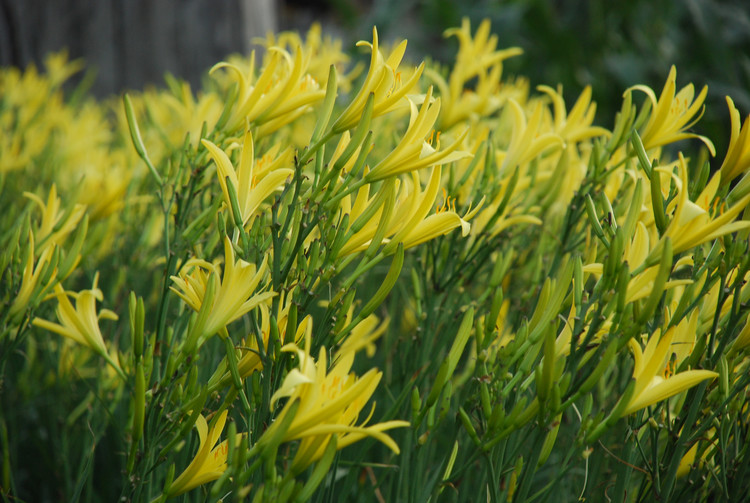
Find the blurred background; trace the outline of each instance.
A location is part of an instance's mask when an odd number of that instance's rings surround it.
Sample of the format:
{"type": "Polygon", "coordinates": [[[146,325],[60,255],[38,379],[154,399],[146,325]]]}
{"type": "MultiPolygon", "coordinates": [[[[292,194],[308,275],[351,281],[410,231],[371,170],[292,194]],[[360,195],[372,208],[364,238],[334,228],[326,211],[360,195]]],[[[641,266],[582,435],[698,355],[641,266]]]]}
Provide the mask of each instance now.
{"type": "Polygon", "coordinates": [[[476,26],[484,17],[492,20],[492,31],[499,36],[499,46],[521,46],[525,55],[507,61],[505,75],[526,75],[533,85],[562,83],[567,103],[571,103],[586,84],[591,84],[598,107],[597,123],[609,128],[626,87],[644,82],[659,92],[673,63],[677,66],[678,88],[692,81],[698,90],[708,84],[707,113],[696,129],[716,139],[717,155],[724,156],[730,123],[723,96],[731,95],[743,116],[750,113],[750,3],[745,0],[566,0],[461,1],[453,0],[101,0],[91,3],[78,0],[0,0],[0,64],[24,67],[33,62],[39,64],[47,52],[67,47],[72,58],[83,57],[96,74],[91,90],[101,98],[127,89],[162,83],[165,71],[197,85],[209,67],[234,52],[248,53],[255,38],[271,31],[295,29],[305,33],[313,21],[321,21],[325,33],[343,38],[345,47],[353,49],[355,41],[369,38],[374,23],[385,40],[408,38],[408,55],[415,62],[427,57],[449,63],[456,50],[455,40],[442,38],[444,29],[458,25],[464,15],[476,26]]]}

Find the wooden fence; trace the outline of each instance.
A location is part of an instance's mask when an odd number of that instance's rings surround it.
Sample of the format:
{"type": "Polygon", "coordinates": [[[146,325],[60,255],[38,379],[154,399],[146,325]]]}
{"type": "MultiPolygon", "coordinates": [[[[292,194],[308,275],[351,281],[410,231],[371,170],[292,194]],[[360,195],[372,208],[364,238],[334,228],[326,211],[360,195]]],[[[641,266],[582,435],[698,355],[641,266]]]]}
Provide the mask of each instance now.
{"type": "Polygon", "coordinates": [[[88,66],[98,71],[93,91],[96,95],[103,96],[130,88],[141,88],[148,83],[162,83],[165,71],[184,78],[194,84],[198,82],[202,73],[232,52],[247,52],[252,39],[276,28],[276,6],[274,0],[0,0],[0,64],[24,67],[33,62],[39,65],[46,53],[67,48],[71,58],[84,57],[88,66]]]}

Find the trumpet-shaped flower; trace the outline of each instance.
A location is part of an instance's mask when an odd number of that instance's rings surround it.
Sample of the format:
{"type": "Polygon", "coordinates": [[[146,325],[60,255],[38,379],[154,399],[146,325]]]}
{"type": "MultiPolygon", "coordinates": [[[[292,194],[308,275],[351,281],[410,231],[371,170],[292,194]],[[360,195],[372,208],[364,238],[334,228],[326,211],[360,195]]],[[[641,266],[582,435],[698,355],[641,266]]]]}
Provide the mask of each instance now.
{"type": "Polygon", "coordinates": [[[370,94],[374,95],[372,117],[380,116],[394,109],[402,98],[415,88],[424,68],[424,63],[420,64],[406,81],[402,83],[401,74],[398,69],[405,53],[407,41],[400,42],[386,58],[380,51],[377,29],[373,27],[373,42],[360,41],[356,45],[371,47],[371,57],[369,69],[361,88],[346,108],[331,126],[331,132],[340,133],[354,127],[360,120],[370,94]]]}
{"type": "Polygon", "coordinates": [[[719,377],[716,372],[705,370],[688,370],[673,374],[674,365],[669,366],[672,344],[677,328],[672,326],[660,337],[660,331],[655,332],[648,340],[646,347],[642,350],[640,344],[632,339],[628,342],[635,361],[633,376],[636,382],[633,394],[623,413],[627,415],[666,399],[692,387],[705,380],[719,377]]]}
{"type": "Polygon", "coordinates": [[[471,154],[458,149],[468,133],[468,129],[461,134],[459,138],[444,149],[440,151],[439,132],[434,140],[436,147],[431,144],[434,133],[433,127],[440,110],[440,99],[432,100],[432,87],[430,87],[422,105],[418,111],[415,103],[409,99],[411,110],[410,121],[407,130],[395,148],[371,169],[364,179],[371,181],[375,181],[427,167],[445,164],[471,156],[471,154]]]}
{"type": "MultiPolygon", "coordinates": [[[[270,161],[263,171],[259,170],[255,159],[253,137],[249,130],[245,133],[238,166],[236,171],[227,153],[208,140],[202,140],[203,145],[207,148],[217,167],[217,173],[227,207],[232,209],[232,204],[227,186],[227,182],[232,185],[237,196],[240,215],[243,225],[248,226],[263,201],[283,186],[286,180],[294,174],[292,169],[279,167],[289,161],[290,151],[286,150],[272,161],[270,161]]],[[[278,149],[273,149],[276,154],[278,149]]]]}
{"type": "MultiPolygon", "coordinates": [[[[650,245],[650,238],[645,225],[642,221],[638,221],[631,241],[627,243],[623,259],[633,270],[637,269],[646,262],[649,252],[653,251],[650,245]]],[[[652,290],[659,271],[659,265],[648,268],[633,276],[628,282],[625,299],[629,303],[648,297],[652,290]]],[[[592,263],[584,266],[582,271],[600,276],[603,272],[604,268],[603,263],[592,263]]],[[[676,279],[666,281],[664,285],[665,290],[674,288],[692,283],[691,279],[676,279]]],[[[688,256],[679,259],[673,268],[677,269],[686,265],[692,265],[692,258],[688,256]]]]}
{"type": "Polygon", "coordinates": [[[255,80],[255,52],[251,56],[251,64],[247,75],[235,65],[227,62],[219,63],[212,68],[210,74],[223,67],[232,71],[239,84],[237,100],[226,126],[229,131],[234,131],[248,122],[254,125],[263,125],[258,134],[264,136],[274,131],[298,117],[307,110],[310,105],[322,99],[325,94],[316,81],[306,73],[306,62],[303,58],[301,47],[297,47],[293,58],[285,49],[271,46],[268,50],[269,58],[255,80]],[[286,67],[281,63],[286,61],[286,67]]]}
{"type": "Polygon", "coordinates": [[[685,132],[691,127],[702,117],[702,106],[707,93],[707,86],[704,87],[696,98],[693,83],[689,84],[676,93],[676,67],[672,66],[664,87],[658,100],[650,87],[643,85],[636,85],[625,91],[638,90],[643,91],[651,102],[652,110],[649,119],[641,133],[641,138],[646,150],[665,145],[687,138],[696,138],[701,140],[714,156],[715,150],[713,143],[704,136],[685,132]],[[701,112],[695,117],[700,108],[701,112]]]}
{"type": "Polygon", "coordinates": [[[739,214],[750,202],[750,195],[746,196],[719,215],[713,219],[709,212],[710,205],[714,198],[719,181],[719,177],[714,177],[699,196],[697,204],[688,198],[688,186],[687,163],[680,152],[678,166],[678,194],[667,207],[667,211],[673,210],[673,215],[671,221],[664,234],[664,238],[668,237],[672,239],[674,253],[678,253],[712,240],[718,237],[750,227],[750,221],[734,221],[739,214]]]}
{"type": "MultiPolygon", "coordinates": [[[[168,497],[175,497],[201,485],[211,482],[219,478],[227,468],[228,439],[216,445],[226,424],[227,410],[224,410],[214,421],[210,429],[203,415],[199,415],[196,421],[195,426],[199,434],[199,448],[194,458],[188,466],[168,488],[168,497]]],[[[244,434],[237,434],[235,442],[239,442],[244,434]]]]}
{"type": "Polygon", "coordinates": [[[397,244],[403,242],[405,248],[413,247],[460,227],[463,236],[467,236],[472,226],[467,222],[474,216],[480,207],[470,210],[462,217],[448,203],[447,196],[443,205],[433,214],[429,214],[435,203],[439,191],[441,175],[441,166],[434,167],[426,188],[422,191],[418,175],[412,171],[410,184],[394,184],[390,189],[385,183],[379,191],[398,190],[398,195],[395,199],[379,194],[369,198],[369,184],[361,188],[353,205],[344,204],[344,212],[350,214],[350,222],[354,222],[374,205],[380,205],[371,218],[355,233],[348,239],[340,251],[342,255],[364,250],[369,246],[376,233],[380,221],[390,213],[385,235],[389,251],[395,250],[397,244]],[[393,209],[389,212],[384,207],[392,201],[393,209]]]}
{"type": "Polygon", "coordinates": [[[586,86],[568,114],[566,110],[561,87],[556,90],[548,86],[541,85],[536,88],[551,97],[554,113],[554,132],[567,142],[577,143],[585,139],[600,136],[607,136],[611,134],[607,129],[597,126],[592,126],[596,111],[596,103],[591,101],[592,90],[590,86],[586,86]]]}
{"type": "Polygon", "coordinates": [[[465,82],[478,75],[483,70],[498,64],[511,57],[522,54],[522,48],[514,47],[502,50],[496,50],[498,39],[497,35],[490,35],[490,22],[487,18],[481,22],[474,36],[472,38],[469,18],[464,17],[460,28],[450,28],[444,32],[444,37],[457,36],[459,44],[454,71],[451,75],[451,94],[457,96],[462,89],[465,82]]]}
{"type": "Polygon", "coordinates": [[[288,397],[288,401],[260,440],[261,444],[279,436],[283,443],[298,439],[302,440],[292,464],[292,472],[299,472],[321,457],[333,434],[338,436],[337,449],[342,448],[366,437],[372,437],[387,445],[393,452],[399,453],[398,445],[384,431],[394,428],[408,426],[409,422],[394,420],[367,426],[368,418],[357,426],[359,415],[376,388],[382,376],[381,372],[374,368],[359,377],[350,372],[356,349],[363,344],[344,345],[334,357],[332,368],[328,368],[326,348],[321,348],[317,363],[310,354],[312,326],[309,322],[304,338],[304,349],[292,343],[285,345],[281,350],[296,353],[299,367],[289,372],[281,386],[272,396],[271,406],[283,397],[288,397]],[[299,403],[286,431],[278,431],[295,402],[299,403]]]}
{"type": "Polygon", "coordinates": [[[731,134],[727,153],[720,169],[721,175],[721,180],[723,184],[729,183],[735,178],[745,172],[750,166],[750,115],[744,120],[740,129],[740,115],[732,100],[727,95],[726,99],[729,110],[731,121],[731,134]]]}
{"type": "Polygon", "coordinates": [[[502,105],[504,96],[500,91],[503,84],[501,80],[502,64],[504,60],[522,53],[522,49],[515,47],[497,51],[497,36],[490,34],[490,20],[484,20],[472,38],[469,18],[463,18],[461,27],[445,30],[444,37],[457,36],[459,48],[454,66],[451,71],[448,83],[438,71],[429,68],[424,72],[438,86],[443,105],[440,121],[441,128],[448,129],[452,126],[472,116],[483,117],[491,115],[502,105]],[[473,90],[467,88],[467,82],[475,78],[477,82],[473,90]]]}
{"type": "MultiPolygon", "coordinates": [[[[210,129],[214,127],[222,113],[222,104],[219,95],[215,93],[200,93],[194,94],[189,83],[172,77],[168,77],[169,89],[161,90],[146,90],[142,96],[133,96],[136,105],[140,100],[154,123],[159,125],[160,135],[157,141],[150,142],[146,139],[150,155],[154,155],[154,162],[158,162],[164,155],[181,146],[185,140],[186,132],[189,133],[190,143],[195,147],[205,123],[210,129]],[[168,147],[165,151],[161,152],[164,147],[168,147]]],[[[142,134],[147,134],[148,130],[144,130],[142,134]]]]}
{"type": "Polygon", "coordinates": [[[259,268],[241,259],[235,259],[235,253],[229,238],[224,238],[224,271],[220,281],[218,267],[201,260],[192,260],[179,276],[171,277],[176,286],[169,288],[179,295],[199,315],[186,346],[188,352],[207,338],[225,328],[226,325],[239,318],[261,303],[274,296],[275,292],[253,293],[267,272],[267,256],[259,268]],[[184,272],[190,265],[194,266],[192,272],[184,272]],[[206,294],[210,288],[211,294],[206,294]]]}
{"type": "Polygon", "coordinates": [[[93,285],[91,289],[73,293],[66,292],[59,283],[55,287],[54,295],[58,301],[58,306],[56,312],[60,325],[37,317],[33,321],[34,325],[61,335],[90,348],[100,355],[124,377],[119,367],[110,356],[103,338],[99,325],[99,319],[117,320],[118,316],[113,312],[107,309],[101,309],[97,315],[96,306],[96,300],[103,301],[102,291],[97,287],[98,279],[98,272],[94,278],[93,285]],[[69,295],[76,299],[75,309],[69,299],[69,295]]]}
{"type": "Polygon", "coordinates": [[[308,73],[319,83],[322,88],[326,87],[330,66],[335,66],[337,70],[337,86],[345,92],[348,92],[351,86],[351,81],[362,69],[361,65],[347,73],[343,73],[343,64],[348,62],[350,58],[342,49],[342,41],[327,35],[323,37],[320,22],[314,22],[310,27],[304,40],[297,31],[287,31],[276,34],[269,32],[265,39],[257,40],[266,47],[272,47],[276,46],[291,49],[299,46],[303,53],[303,59],[306,63],[308,73]]]}
{"type": "Polygon", "coordinates": [[[508,103],[513,116],[514,125],[509,145],[505,152],[498,152],[498,161],[502,162],[500,172],[510,172],[517,166],[523,165],[549,149],[563,146],[563,139],[558,135],[552,132],[542,132],[542,124],[543,110],[541,102],[537,103],[528,122],[520,104],[515,99],[509,99],[508,103]]]}
{"type": "Polygon", "coordinates": [[[21,287],[16,296],[10,308],[9,314],[13,316],[25,310],[31,300],[41,281],[41,293],[46,292],[57,279],[57,268],[50,262],[52,262],[56,245],[46,246],[37,260],[35,256],[35,240],[33,231],[29,231],[29,244],[28,253],[23,271],[21,287]],[[52,271],[48,270],[53,267],[52,271]]]}
{"type": "Polygon", "coordinates": [[[42,252],[48,245],[52,243],[60,245],[65,239],[77,226],[84,214],[86,207],[81,204],[76,204],[71,212],[67,212],[61,209],[61,201],[57,194],[56,186],[53,184],[49,192],[46,205],[41,198],[32,193],[24,192],[24,196],[32,200],[38,205],[42,212],[42,219],[38,229],[35,234],[37,239],[45,244],[41,249],[42,252]],[[62,220],[64,216],[66,220],[62,220]]]}

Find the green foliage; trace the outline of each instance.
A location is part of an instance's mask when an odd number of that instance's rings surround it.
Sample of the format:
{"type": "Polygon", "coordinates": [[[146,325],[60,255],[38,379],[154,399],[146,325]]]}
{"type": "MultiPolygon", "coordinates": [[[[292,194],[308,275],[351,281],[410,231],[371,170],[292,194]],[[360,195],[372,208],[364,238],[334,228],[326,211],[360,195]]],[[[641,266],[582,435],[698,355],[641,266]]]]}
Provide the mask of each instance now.
{"type": "MultiPolygon", "coordinates": [[[[487,21],[473,29],[468,19],[445,35],[459,43],[449,63],[406,64],[404,44],[381,44],[374,30],[363,71],[348,63],[340,42],[322,37],[319,29],[268,36],[265,57],[233,57],[211,69],[211,79],[199,92],[169,76],[166,90],[131,91],[116,102],[95,102],[80,92],[66,97],[59,86],[82,65],[53,54],[45,71],[0,69],[0,492],[7,501],[478,501],[738,501],[749,491],[748,396],[750,354],[749,287],[750,124],[727,99],[731,121],[712,175],[708,158],[713,141],[692,131],[707,96],[655,57],[636,66],[644,75],[657,67],[664,89],[594,79],[575,99],[565,100],[561,88],[530,86],[527,78],[503,78],[503,67],[522,51],[504,48],[487,21]],[[614,92],[616,108],[599,108],[602,126],[594,125],[598,92],[614,92]]],[[[656,28],[652,7],[636,2],[619,19],[590,2],[588,16],[605,22],[581,40],[562,33],[564,15],[542,2],[516,2],[509,11],[561,38],[552,61],[569,67],[559,80],[579,79],[583,42],[599,46],[590,68],[612,68],[611,27],[640,20],[656,28]]],[[[438,1],[425,21],[444,24],[460,7],[438,1]]],[[[663,23],[684,15],[662,4],[663,23]]],[[[647,29],[643,36],[655,42],[662,36],[647,29]]]]}

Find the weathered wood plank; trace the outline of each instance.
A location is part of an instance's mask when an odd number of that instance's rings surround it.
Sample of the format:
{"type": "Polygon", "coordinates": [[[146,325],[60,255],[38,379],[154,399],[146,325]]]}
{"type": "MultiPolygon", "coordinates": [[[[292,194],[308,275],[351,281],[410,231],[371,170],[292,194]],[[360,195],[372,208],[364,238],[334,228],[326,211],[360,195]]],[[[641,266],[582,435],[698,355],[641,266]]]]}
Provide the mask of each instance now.
{"type": "Polygon", "coordinates": [[[71,58],[83,57],[90,67],[97,68],[98,74],[93,90],[99,96],[110,94],[126,88],[140,88],[149,83],[160,84],[166,71],[197,84],[204,71],[231,52],[248,52],[251,39],[276,28],[276,4],[271,0],[98,0],[94,1],[72,0],[0,0],[0,65],[26,66],[33,62],[39,66],[48,52],[68,48],[71,58]]]}

